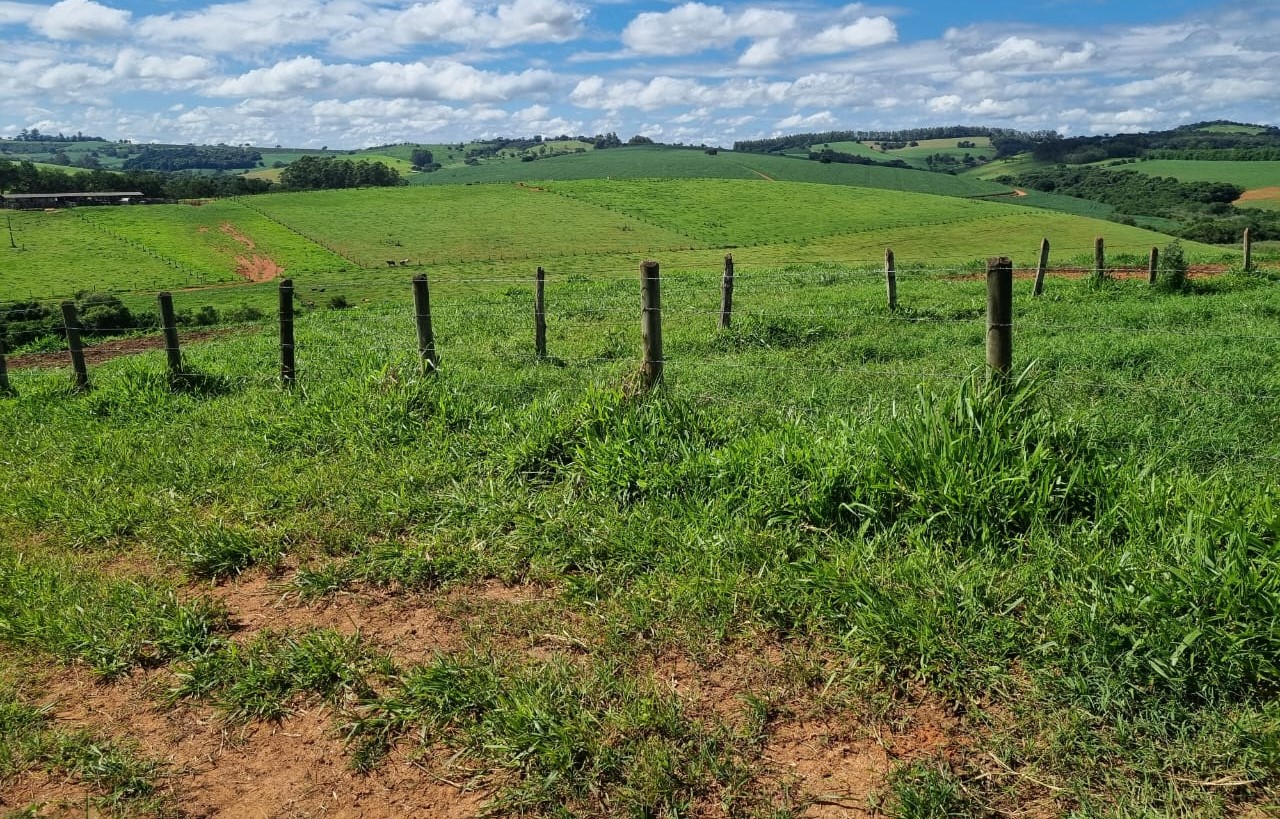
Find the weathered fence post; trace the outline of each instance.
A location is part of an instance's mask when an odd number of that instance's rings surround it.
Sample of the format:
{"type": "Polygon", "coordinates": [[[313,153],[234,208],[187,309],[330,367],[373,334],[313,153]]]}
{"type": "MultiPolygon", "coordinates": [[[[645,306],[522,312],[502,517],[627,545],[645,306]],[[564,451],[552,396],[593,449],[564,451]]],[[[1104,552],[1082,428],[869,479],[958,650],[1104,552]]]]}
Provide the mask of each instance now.
{"type": "Polygon", "coordinates": [[[1155,285],[1158,277],[1159,257],[1159,247],[1153,246],[1150,252],[1148,275],[1148,281],[1149,285],[1155,285]]]}
{"type": "Polygon", "coordinates": [[[986,357],[989,382],[1001,381],[1007,377],[1012,367],[1012,299],[1013,271],[1012,262],[1007,256],[987,259],[987,324],[986,357]]]}
{"type": "Polygon", "coordinates": [[[536,271],[534,316],[535,320],[535,352],[538,359],[547,359],[546,319],[545,310],[545,270],[539,266],[536,271]]]}
{"type": "Polygon", "coordinates": [[[1245,228],[1243,236],[1243,268],[1244,272],[1250,272],[1252,269],[1252,252],[1251,229],[1245,228]]]}
{"type": "Polygon", "coordinates": [[[157,295],[165,343],[168,369],[171,383],[182,375],[182,363],[176,318],[171,292],[165,291],[157,295]]]}
{"type": "Polygon", "coordinates": [[[3,335],[0,335],[0,396],[12,396],[17,393],[11,386],[8,375],[6,358],[7,352],[6,344],[3,335]]]}
{"type": "Polygon", "coordinates": [[[724,270],[722,278],[721,307],[719,319],[719,330],[726,330],[730,328],[731,324],[734,282],[734,262],[732,254],[726,254],[724,261],[724,270]]]}
{"type": "Polygon", "coordinates": [[[426,274],[416,274],[413,279],[413,288],[418,346],[423,374],[436,372],[440,362],[436,351],[432,322],[428,280],[426,274]]]}
{"type": "Polygon", "coordinates": [[[279,309],[281,368],[281,382],[284,387],[293,387],[296,382],[296,370],[294,324],[294,287],[291,279],[283,279],[279,285],[279,309]]]}
{"type": "Polygon", "coordinates": [[[897,306],[896,270],[894,252],[890,249],[886,249],[885,256],[885,270],[888,308],[892,311],[896,310],[897,306]]]}
{"type": "Polygon", "coordinates": [[[1033,291],[1033,296],[1042,296],[1050,251],[1050,244],[1048,238],[1042,238],[1038,264],[1035,277],[1033,291]]]}
{"type": "Polygon", "coordinates": [[[88,376],[76,307],[73,301],[63,301],[61,306],[64,320],[64,327],[73,370],[73,386],[78,391],[85,391],[88,387],[88,376]]]}
{"type": "Polygon", "coordinates": [[[642,287],[642,330],[643,361],[641,371],[641,385],[646,391],[652,389],[662,381],[664,368],[660,287],[660,270],[658,261],[643,261],[640,266],[640,275],[642,287]]]}
{"type": "Polygon", "coordinates": [[[1101,279],[1107,277],[1107,272],[1105,264],[1105,245],[1103,236],[1099,236],[1095,238],[1094,259],[1094,272],[1093,274],[1096,279],[1101,279]]]}

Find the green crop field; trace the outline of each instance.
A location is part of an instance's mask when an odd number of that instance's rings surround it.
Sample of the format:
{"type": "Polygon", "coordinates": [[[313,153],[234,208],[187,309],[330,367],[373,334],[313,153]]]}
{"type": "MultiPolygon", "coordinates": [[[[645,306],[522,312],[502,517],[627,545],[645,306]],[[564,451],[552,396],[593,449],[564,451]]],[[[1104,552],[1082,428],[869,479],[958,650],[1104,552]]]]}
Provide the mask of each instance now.
{"type": "MultiPolygon", "coordinates": [[[[717,330],[720,272],[663,262],[664,385],[650,394],[637,388],[640,299],[635,277],[551,271],[547,286],[548,360],[534,357],[529,277],[474,288],[466,270],[438,269],[431,298],[441,369],[420,374],[408,292],[392,303],[341,311],[303,311],[296,324],[298,384],[279,387],[276,327],[268,321],[184,350],[186,373],[170,382],[161,350],[93,365],[89,391],[72,393],[66,368],[12,368],[13,394],[0,404],[0,765],[5,807],[37,815],[49,787],[88,815],[216,815],[273,800],[299,815],[338,813],[535,817],[811,817],[824,810],[901,819],[1016,815],[1262,817],[1280,808],[1280,516],[1277,340],[1280,270],[1150,287],[1143,281],[1050,280],[1043,298],[1015,282],[1014,377],[1000,388],[982,387],[986,293],[981,279],[903,271],[897,312],[886,309],[882,276],[831,265],[741,266],[731,327],[717,330]]],[[[1003,209],[1008,217],[1094,224],[1041,210],[1003,209]]],[[[993,242],[1014,229],[993,219],[993,242]]],[[[689,225],[687,213],[653,213],[689,225]]]]}
{"type": "Polygon", "coordinates": [[[920,171],[833,163],[827,164],[791,157],[723,151],[711,155],[700,149],[637,146],[542,159],[532,162],[500,163],[443,170],[416,178],[416,182],[427,185],[454,184],[468,182],[504,182],[590,179],[681,178],[710,178],[765,179],[877,188],[952,196],[983,196],[1007,192],[1009,188],[988,182],[920,171]]]}
{"type": "Polygon", "coordinates": [[[1208,161],[1186,160],[1144,160],[1135,163],[1116,166],[1115,170],[1134,171],[1154,176],[1171,177],[1183,182],[1227,182],[1248,189],[1280,186],[1280,161],[1208,161]]]}

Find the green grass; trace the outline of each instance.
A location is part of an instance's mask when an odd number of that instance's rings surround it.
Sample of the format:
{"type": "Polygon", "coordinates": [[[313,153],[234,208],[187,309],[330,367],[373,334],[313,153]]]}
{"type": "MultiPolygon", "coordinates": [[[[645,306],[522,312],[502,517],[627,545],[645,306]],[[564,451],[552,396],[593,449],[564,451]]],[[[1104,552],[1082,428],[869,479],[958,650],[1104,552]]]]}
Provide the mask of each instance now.
{"type": "Polygon", "coordinates": [[[869,166],[826,164],[790,157],[723,151],[711,156],[701,149],[640,146],[596,151],[529,162],[494,164],[441,170],[414,180],[427,185],[453,184],[469,182],[499,182],[602,179],[709,178],[758,179],[766,177],[779,181],[810,182],[954,196],[979,196],[1005,192],[1007,188],[995,184],[927,172],[869,166]]]}
{"type": "MultiPolygon", "coordinates": [[[[740,268],[732,328],[716,331],[717,270],[663,264],[667,387],[647,398],[623,388],[636,368],[638,307],[633,277],[553,273],[548,286],[551,362],[532,358],[527,279],[467,288],[465,275],[439,276],[432,300],[443,369],[432,378],[418,375],[410,305],[305,314],[298,321],[299,388],[277,388],[274,327],[189,348],[189,365],[231,385],[210,395],[166,390],[161,352],[95,366],[90,393],[70,395],[65,370],[13,372],[18,398],[0,400],[0,464],[0,643],[119,674],[142,664],[167,666],[178,678],[172,696],[216,703],[231,720],[285,719],[300,702],[328,702],[356,766],[379,766],[390,747],[442,749],[495,790],[493,807],[510,815],[689,815],[712,803],[742,815],[802,816],[804,795],[782,796],[764,777],[770,735],[806,707],[847,720],[835,703],[936,698],[972,715],[980,727],[945,760],[907,764],[883,783],[878,798],[893,815],[984,815],[1047,798],[1052,813],[1223,816],[1276,802],[1280,631],[1279,497],[1271,477],[1280,458],[1271,397],[1280,392],[1274,325],[1280,306],[1275,274],[1228,276],[1169,293],[1139,283],[1053,280],[1040,300],[1016,282],[1015,357],[1036,370],[996,392],[968,380],[983,360],[985,285],[903,269],[897,314],[884,309],[881,277],[835,265],[740,268]],[[547,590],[545,619],[477,621],[466,646],[402,664],[376,644],[379,634],[300,629],[229,642],[215,612],[171,596],[183,574],[224,576],[261,562],[282,567],[313,597],[341,606],[349,589],[388,587],[414,606],[432,606],[442,589],[495,580],[547,590]],[[719,695],[756,716],[741,724],[674,695],[644,658],[690,657],[764,643],[823,658],[817,671],[789,683],[792,706],[748,687],[719,695]],[[97,566],[124,552],[156,572],[112,577],[97,566]],[[504,628],[532,641],[560,637],[535,654],[501,646],[504,628]],[[1225,792],[1216,780],[1251,782],[1225,792]]],[[[607,188],[563,183],[586,196],[606,197],[607,188]]]]}
{"type": "Polygon", "coordinates": [[[1237,185],[1248,190],[1258,188],[1280,186],[1280,161],[1208,161],[1186,160],[1144,160],[1135,163],[1118,166],[1117,170],[1133,171],[1155,176],[1171,177],[1184,182],[1225,182],[1237,185]]]}

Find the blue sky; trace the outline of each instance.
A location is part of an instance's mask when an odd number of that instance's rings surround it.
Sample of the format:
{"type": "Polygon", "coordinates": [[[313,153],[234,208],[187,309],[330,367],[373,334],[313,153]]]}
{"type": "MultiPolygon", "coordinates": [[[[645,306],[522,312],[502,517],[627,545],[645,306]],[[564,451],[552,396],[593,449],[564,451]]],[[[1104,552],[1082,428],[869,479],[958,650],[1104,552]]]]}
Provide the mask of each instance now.
{"type": "Polygon", "coordinates": [[[573,0],[230,0],[222,3],[199,0],[60,0],[54,4],[0,0],[0,136],[31,127],[145,141],[280,144],[352,148],[401,141],[444,142],[496,135],[642,133],[661,141],[718,144],[791,132],[853,128],[890,128],[961,123],[1078,134],[1141,130],[1217,118],[1276,124],[1280,115],[1280,1],[1210,3],[1033,0],[985,2],[832,3],[811,1],[590,3],[573,0]]]}

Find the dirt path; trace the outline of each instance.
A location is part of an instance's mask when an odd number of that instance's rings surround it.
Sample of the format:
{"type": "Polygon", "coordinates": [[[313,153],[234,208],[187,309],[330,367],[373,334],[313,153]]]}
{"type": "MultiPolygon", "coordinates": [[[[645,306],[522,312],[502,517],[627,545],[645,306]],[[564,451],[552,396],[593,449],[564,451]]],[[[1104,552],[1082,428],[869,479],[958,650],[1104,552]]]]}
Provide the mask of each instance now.
{"type": "MultiPolygon", "coordinates": [[[[86,364],[94,365],[119,357],[164,348],[165,344],[162,334],[110,340],[84,348],[86,364]]],[[[47,368],[69,366],[68,352],[61,351],[53,353],[31,353],[14,356],[8,359],[8,367],[12,369],[47,368]]],[[[242,327],[182,332],[181,343],[201,342],[244,331],[242,327]]]]}
{"type": "Polygon", "coordinates": [[[743,167],[765,180],[771,182],[775,182],[775,179],[760,171],[743,164],[740,166],[743,167]]]}

